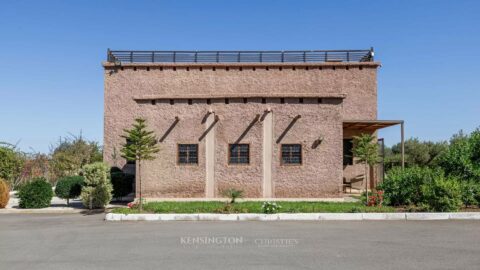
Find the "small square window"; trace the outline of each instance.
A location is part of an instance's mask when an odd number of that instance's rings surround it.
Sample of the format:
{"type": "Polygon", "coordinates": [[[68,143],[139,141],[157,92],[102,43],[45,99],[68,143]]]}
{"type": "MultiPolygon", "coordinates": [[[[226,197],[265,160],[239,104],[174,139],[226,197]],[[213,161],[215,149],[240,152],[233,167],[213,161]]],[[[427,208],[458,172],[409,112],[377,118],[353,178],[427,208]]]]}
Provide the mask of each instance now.
{"type": "Polygon", "coordinates": [[[281,160],[282,164],[288,165],[290,164],[294,165],[298,165],[302,164],[302,148],[301,144],[282,144],[281,147],[281,160]]]}
{"type": "Polygon", "coordinates": [[[232,164],[249,164],[249,145],[247,144],[230,144],[229,147],[229,163],[232,164]]]}
{"type": "Polygon", "coordinates": [[[178,147],[178,163],[181,164],[198,164],[198,144],[179,144],[178,147]]]}

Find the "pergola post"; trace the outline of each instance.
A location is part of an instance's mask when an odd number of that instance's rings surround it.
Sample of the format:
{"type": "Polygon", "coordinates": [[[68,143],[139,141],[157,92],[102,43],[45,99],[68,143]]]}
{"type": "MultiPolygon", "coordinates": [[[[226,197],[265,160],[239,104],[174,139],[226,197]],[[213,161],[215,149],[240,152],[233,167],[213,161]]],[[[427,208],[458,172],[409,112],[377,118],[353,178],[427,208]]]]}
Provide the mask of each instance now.
{"type": "Polygon", "coordinates": [[[401,124],[401,164],[403,170],[405,167],[405,150],[404,133],[404,121],[402,121],[401,124]]]}

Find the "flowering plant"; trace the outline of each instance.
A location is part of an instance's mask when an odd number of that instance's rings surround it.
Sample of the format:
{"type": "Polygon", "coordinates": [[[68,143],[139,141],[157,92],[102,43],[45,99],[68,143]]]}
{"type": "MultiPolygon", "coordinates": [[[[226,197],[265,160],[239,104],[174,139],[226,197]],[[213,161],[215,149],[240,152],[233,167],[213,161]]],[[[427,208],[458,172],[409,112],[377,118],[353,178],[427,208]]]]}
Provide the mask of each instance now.
{"type": "Polygon", "coordinates": [[[382,206],[383,204],[383,192],[382,190],[378,190],[378,191],[374,193],[370,196],[368,198],[368,206],[382,206]]]}
{"type": "Polygon", "coordinates": [[[127,204],[127,207],[130,208],[135,208],[136,204],[133,202],[131,202],[127,204]]]}
{"type": "Polygon", "coordinates": [[[141,198],[141,199],[131,202],[127,204],[127,207],[130,208],[135,209],[139,207],[140,201],[141,200],[141,203],[144,204],[146,203],[144,202],[146,202],[144,198],[141,198]]]}
{"type": "Polygon", "coordinates": [[[277,213],[282,207],[275,202],[264,202],[262,205],[262,209],[264,213],[269,214],[277,213]]]}

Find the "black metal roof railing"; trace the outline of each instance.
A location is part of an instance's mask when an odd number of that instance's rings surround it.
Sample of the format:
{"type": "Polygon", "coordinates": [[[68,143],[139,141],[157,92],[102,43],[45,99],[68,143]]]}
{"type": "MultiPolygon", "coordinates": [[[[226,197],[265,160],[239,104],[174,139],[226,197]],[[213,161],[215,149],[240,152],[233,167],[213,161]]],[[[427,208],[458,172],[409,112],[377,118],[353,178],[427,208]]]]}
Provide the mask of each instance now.
{"type": "Polygon", "coordinates": [[[300,51],[137,51],[131,50],[127,51],[111,50],[107,50],[107,61],[115,63],[259,63],[286,63],[339,62],[372,62],[374,58],[374,53],[373,48],[366,50],[322,50],[300,51]]]}

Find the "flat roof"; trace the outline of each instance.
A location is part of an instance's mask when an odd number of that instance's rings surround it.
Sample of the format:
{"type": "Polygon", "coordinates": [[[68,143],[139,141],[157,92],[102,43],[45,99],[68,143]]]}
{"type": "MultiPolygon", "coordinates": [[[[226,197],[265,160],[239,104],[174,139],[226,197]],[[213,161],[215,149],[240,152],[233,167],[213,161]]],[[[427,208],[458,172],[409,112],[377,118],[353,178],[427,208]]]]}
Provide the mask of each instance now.
{"type": "Polygon", "coordinates": [[[311,50],[289,51],[151,51],[129,50],[107,50],[107,62],[120,64],[125,63],[331,63],[346,62],[350,63],[369,62],[374,62],[374,53],[373,48],[361,50],[311,50]]]}

